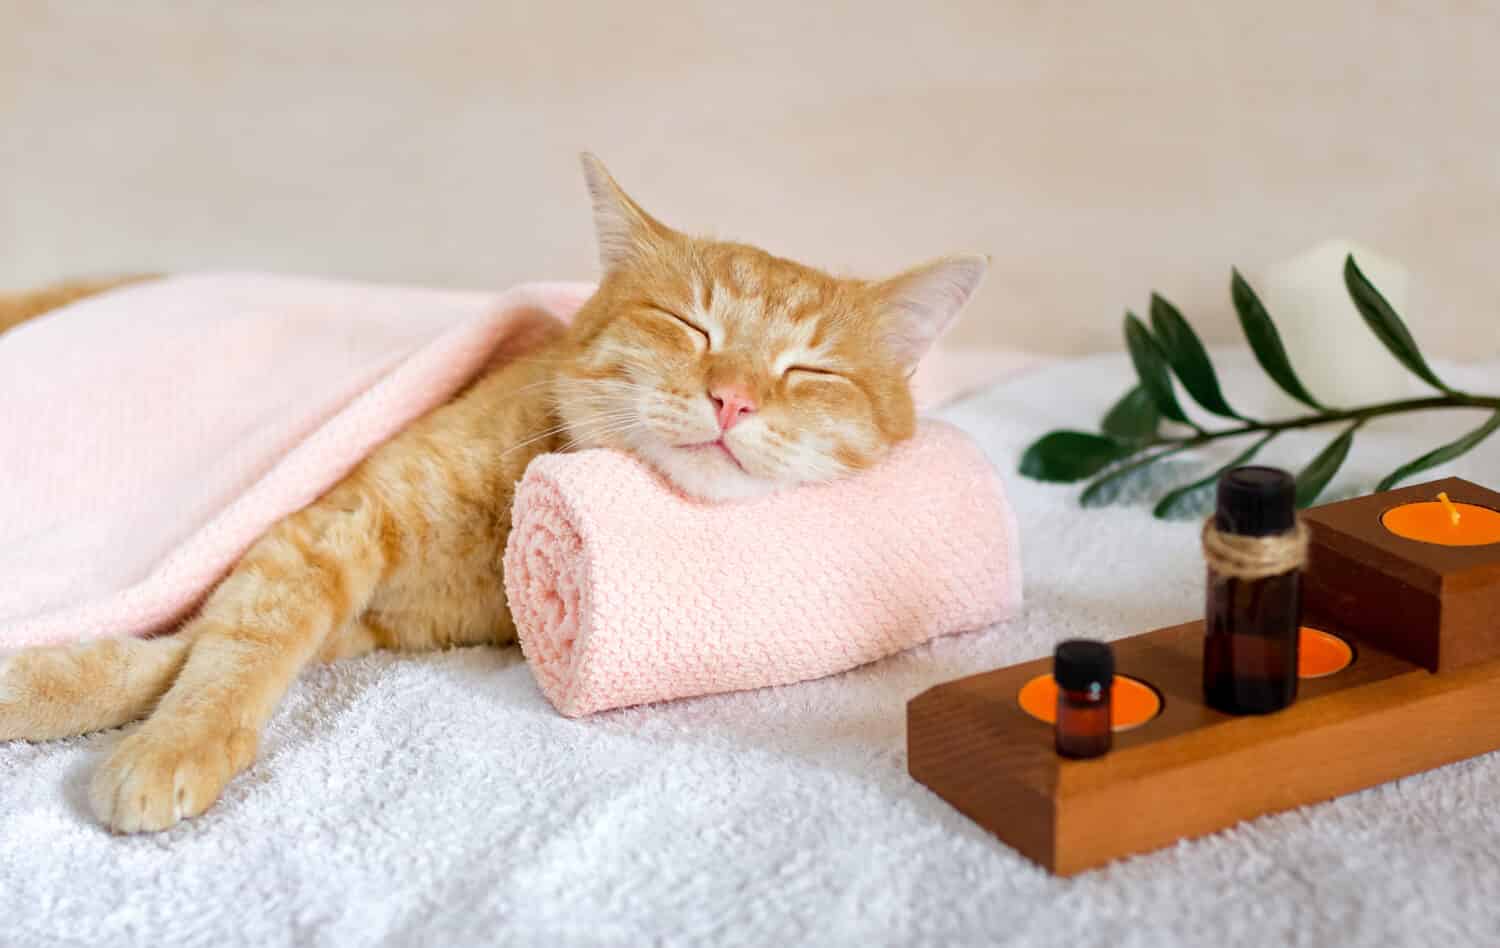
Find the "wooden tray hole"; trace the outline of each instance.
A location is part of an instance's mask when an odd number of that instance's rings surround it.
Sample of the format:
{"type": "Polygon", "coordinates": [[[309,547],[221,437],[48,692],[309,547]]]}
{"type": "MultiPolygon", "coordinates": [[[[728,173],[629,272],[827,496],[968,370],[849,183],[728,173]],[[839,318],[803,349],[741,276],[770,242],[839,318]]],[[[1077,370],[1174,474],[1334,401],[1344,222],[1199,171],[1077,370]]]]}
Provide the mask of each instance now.
{"type": "MultiPolygon", "coordinates": [[[[1155,688],[1140,680],[1116,674],[1111,693],[1111,725],[1114,732],[1130,730],[1143,725],[1159,715],[1163,706],[1163,700],[1155,688]]],[[[1034,677],[1022,687],[1018,695],[1019,706],[1028,714],[1048,724],[1055,724],[1058,690],[1051,673],[1034,677]]]]}
{"type": "Polygon", "coordinates": [[[1336,674],[1350,667],[1356,661],[1356,654],[1352,646],[1341,637],[1313,627],[1303,626],[1300,631],[1298,662],[1298,675],[1300,679],[1321,678],[1336,674]]]}

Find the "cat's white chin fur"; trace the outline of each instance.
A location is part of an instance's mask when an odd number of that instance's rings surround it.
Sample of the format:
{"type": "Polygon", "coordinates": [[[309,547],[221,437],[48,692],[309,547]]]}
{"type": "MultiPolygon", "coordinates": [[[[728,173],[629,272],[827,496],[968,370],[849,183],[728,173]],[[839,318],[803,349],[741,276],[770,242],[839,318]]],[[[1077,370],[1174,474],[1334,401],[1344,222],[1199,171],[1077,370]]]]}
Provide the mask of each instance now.
{"type": "Polygon", "coordinates": [[[745,501],[768,495],[785,485],[746,473],[722,451],[717,449],[687,448],[664,445],[643,445],[636,447],[636,453],[670,482],[688,496],[711,502],[745,501]]]}

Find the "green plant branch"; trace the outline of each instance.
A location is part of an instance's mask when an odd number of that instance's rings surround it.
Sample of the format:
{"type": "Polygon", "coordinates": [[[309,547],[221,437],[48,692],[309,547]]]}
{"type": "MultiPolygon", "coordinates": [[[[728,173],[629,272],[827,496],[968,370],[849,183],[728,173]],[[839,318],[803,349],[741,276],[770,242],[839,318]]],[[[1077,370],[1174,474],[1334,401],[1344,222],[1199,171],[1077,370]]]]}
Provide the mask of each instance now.
{"type": "Polygon", "coordinates": [[[1192,448],[1218,440],[1260,432],[1279,432],[1302,429],[1348,421],[1364,422],[1380,417],[1416,411],[1450,408],[1473,408],[1500,411],[1500,396],[1490,397],[1456,393],[1452,395],[1392,401],[1350,410],[1331,410],[1273,422],[1250,421],[1238,426],[1212,431],[1199,429],[1199,433],[1185,438],[1155,438],[1142,447],[1146,449],[1170,445],[1192,448]]]}
{"type": "Polygon", "coordinates": [[[1330,482],[1349,455],[1356,436],[1369,420],[1410,412],[1460,408],[1488,410],[1492,414],[1479,427],[1397,468],[1379,483],[1382,491],[1406,478],[1458,458],[1500,430],[1500,396],[1476,395],[1449,386],[1434,372],[1400,316],[1348,256],[1342,276],[1350,298],[1368,328],[1396,361],[1442,394],[1342,409],[1328,407],[1309,392],[1294,370],[1273,319],[1247,281],[1233,270],[1230,293],[1249,347],[1270,381],[1314,412],[1276,421],[1258,421],[1234,409],[1226,400],[1215,369],[1198,335],[1177,308],[1157,293],[1152,296],[1149,326],[1130,311],[1124,316],[1124,338],[1138,382],[1107,411],[1097,433],[1066,429],[1046,433],[1023,452],[1019,471],[1041,481],[1072,482],[1093,478],[1079,499],[1087,507],[1101,502],[1107,489],[1137,471],[1179,453],[1218,441],[1258,434],[1260,439],[1225,467],[1171,490],[1156,504],[1155,515],[1165,517],[1229,467],[1244,464],[1281,432],[1342,424],[1347,427],[1298,473],[1297,505],[1309,506],[1330,482]],[[1176,384],[1206,412],[1241,423],[1210,431],[1188,415],[1177,396],[1176,384]],[[1162,437],[1162,422],[1175,422],[1192,430],[1181,437],[1162,437]]]}
{"type": "Polygon", "coordinates": [[[1143,468],[1189,449],[1202,442],[1196,438],[1178,442],[1170,448],[1145,457],[1139,457],[1112,470],[1097,479],[1086,488],[1080,498],[1080,502],[1085,506],[1090,506],[1096,501],[1105,487],[1118,481],[1143,468]]]}

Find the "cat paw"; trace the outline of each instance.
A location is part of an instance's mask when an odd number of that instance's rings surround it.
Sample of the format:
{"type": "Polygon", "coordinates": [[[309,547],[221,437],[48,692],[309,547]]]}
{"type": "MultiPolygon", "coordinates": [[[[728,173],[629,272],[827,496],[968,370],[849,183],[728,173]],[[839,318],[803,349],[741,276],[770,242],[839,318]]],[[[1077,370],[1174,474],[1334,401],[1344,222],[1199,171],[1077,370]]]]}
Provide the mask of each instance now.
{"type": "Polygon", "coordinates": [[[35,729],[31,717],[27,712],[26,691],[19,667],[18,653],[0,653],[0,742],[31,738],[35,729]]]}
{"type": "Polygon", "coordinates": [[[123,739],[93,778],[90,789],[90,803],[97,818],[116,833],[158,832],[203,812],[217,800],[228,781],[253,760],[258,742],[255,733],[242,728],[194,735],[148,722],[141,730],[123,739]]]}
{"type": "Polygon", "coordinates": [[[30,648],[0,654],[0,741],[24,740],[31,741],[49,740],[81,733],[76,719],[87,716],[92,704],[75,699],[80,685],[94,684],[95,692],[101,689],[81,674],[84,646],[30,648]]]}
{"type": "Polygon", "coordinates": [[[102,639],[65,646],[36,647],[0,654],[0,741],[21,739],[36,741],[62,738],[116,727],[145,716],[167,688],[187,648],[183,640],[169,637],[150,640],[102,639]]]}
{"type": "Polygon", "coordinates": [[[8,672],[12,663],[12,656],[8,653],[0,653],[0,741],[11,739],[6,730],[7,715],[9,710],[18,703],[16,689],[13,683],[9,681],[8,672]]]}

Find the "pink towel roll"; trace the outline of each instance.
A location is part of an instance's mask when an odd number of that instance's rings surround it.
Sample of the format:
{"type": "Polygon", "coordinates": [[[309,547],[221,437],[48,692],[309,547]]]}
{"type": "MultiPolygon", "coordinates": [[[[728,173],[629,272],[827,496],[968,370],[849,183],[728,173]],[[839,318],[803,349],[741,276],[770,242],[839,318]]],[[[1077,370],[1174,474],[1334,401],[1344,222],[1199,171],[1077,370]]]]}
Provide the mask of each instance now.
{"type": "Polygon", "coordinates": [[[711,505],[684,498],[638,462],[612,451],[542,456],[530,465],[516,494],[512,532],[505,556],[505,583],[523,650],[542,692],[564,716],[574,717],[636,704],[797,682],[838,673],[944,635],[988,626],[1011,615],[1021,604],[1021,576],[1016,523],[994,469],[973,441],[952,426],[930,421],[879,466],[853,479],[799,489],[744,503],[711,505]]]}

